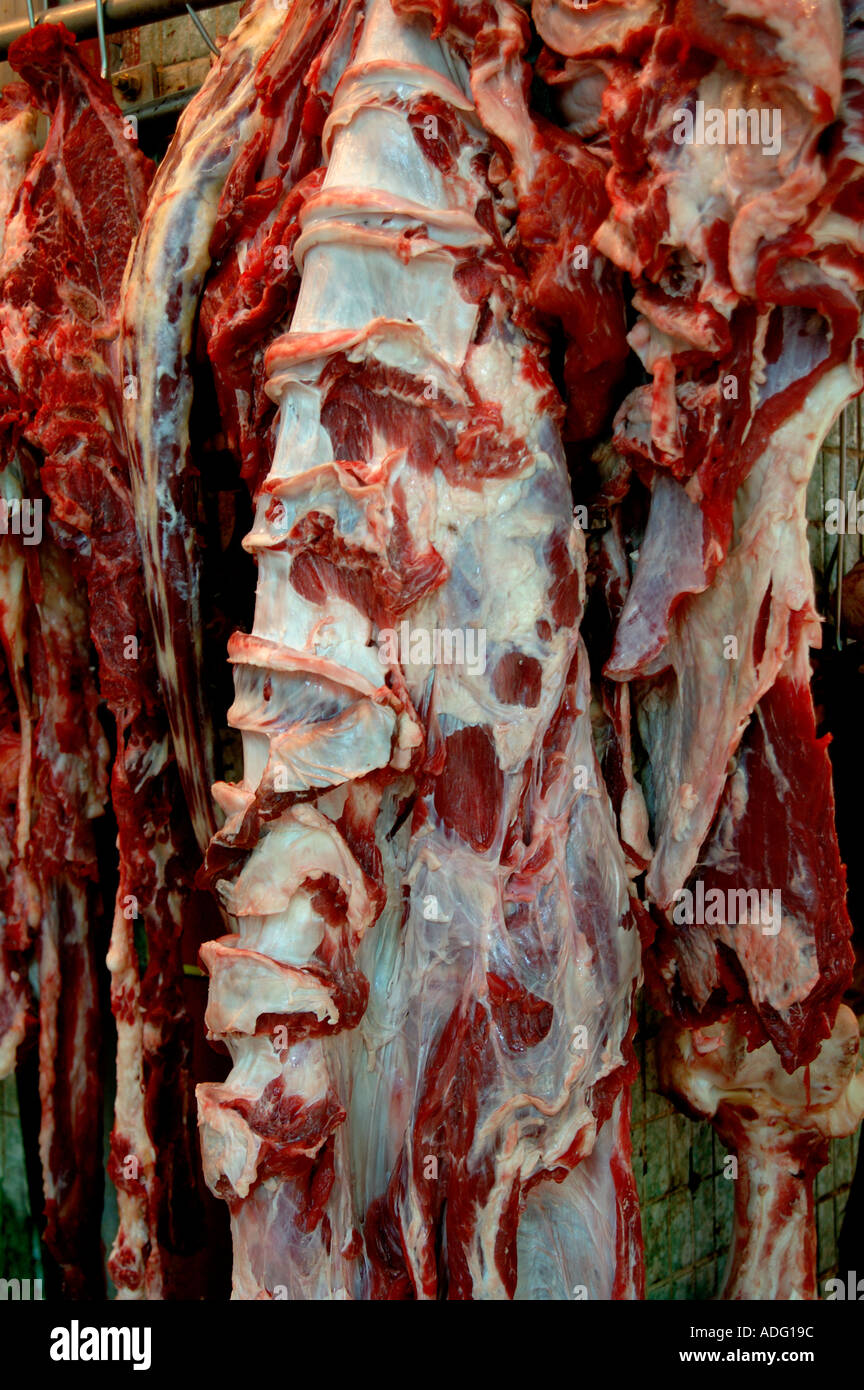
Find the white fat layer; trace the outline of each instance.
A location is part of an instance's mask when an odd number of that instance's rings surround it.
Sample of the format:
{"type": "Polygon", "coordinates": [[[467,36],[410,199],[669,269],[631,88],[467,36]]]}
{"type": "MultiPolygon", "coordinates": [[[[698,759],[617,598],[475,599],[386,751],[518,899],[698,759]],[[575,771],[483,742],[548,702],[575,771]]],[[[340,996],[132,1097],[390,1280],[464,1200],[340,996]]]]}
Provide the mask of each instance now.
{"type": "Polygon", "coordinates": [[[37,150],[37,113],[35,108],[27,107],[6,116],[0,124],[0,254],[3,253],[7,222],[15,197],[27,171],[30,162],[37,150]]]}

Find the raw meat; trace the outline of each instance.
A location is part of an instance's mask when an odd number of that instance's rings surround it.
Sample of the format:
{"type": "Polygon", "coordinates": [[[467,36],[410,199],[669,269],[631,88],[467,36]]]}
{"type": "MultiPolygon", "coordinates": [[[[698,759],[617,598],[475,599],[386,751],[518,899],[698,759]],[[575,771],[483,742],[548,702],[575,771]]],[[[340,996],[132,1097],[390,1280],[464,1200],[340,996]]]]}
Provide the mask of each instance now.
{"type": "MultiPolygon", "coordinates": [[[[230,1209],[236,1299],[638,1299],[645,1283],[629,1132],[635,997],[645,950],[651,999],[668,1014],[660,1049],[663,1084],[690,1114],[711,1118],[740,1165],[726,1298],[814,1297],[813,1183],[832,1135],[850,1133],[864,1109],[854,1018],[840,1003],[852,961],[826,745],[816,735],[808,651],[820,637],[807,549],[805,493],[816,452],[839,408],[862,388],[864,3],[707,0],[533,0],[544,49],[531,72],[528,16],[508,0],[252,0],[177,132],[155,182],[106,86],[86,68],[63,26],[39,25],[10,54],[25,82],[0,101],[0,502],[37,497],[47,508],[40,546],[4,534],[0,548],[0,1075],[37,1032],[47,1239],[71,1298],[103,1294],[99,988],[106,816],[116,818],[118,875],[108,963],[118,1035],[116,1108],[109,1169],[119,1191],[120,1226],[108,1266],[122,1297],[199,1297],[217,1290],[219,1234],[203,1181],[230,1209]],[[246,546],[259,567],[254,625],[229,641],[244,771],[211,792],[214,618],[201,601],[198,473],[226,445],[256,507],[246,546]],[[190,1144],[191,1078],[221,1074],[190,1060],[196,1015],[182,971],[203,940],[209,1038],[231,1057],[230,1075],[197,1086],[204,1175],[190,1144]],[[578,500],[608,509],[608,527],[586,548],[567,477],[570,462],[578,500]],[[197,386],[219,410],[200,453],[189,426],[197,386]],[[36,152],[33,101],[51,120],[45,149],[36,152]],[[692,922],[677,911],[688,893],[711,912],[692,922]]],[[[219,495],[223,539],[233,502],[219,495]]]]}
{"type": "MultiPolygon", "coordinates": [[[[607,673],[615,679],[649,676],[636,690],[640,733],[651,760],[651,787],[655,832],[655,855],[647,878],[647,890],[658,904],[666,908],[692,871],[724,786],[728,763],[759,699],[769,690],[799,641],[818,646],[819,630],[810,574],[805,510],[807,483],[821,442],[842,406],[861,389],[860,375],[844,364],[831,372],[809,393],[806,411],[794,414],[778,429],[740,488],[735,502],[736,527],[729,555],[705,591],[682,599],[671,616],[664,650],[646,673],[638,664],[619,665],[631,615],[660,611],[650,579],[634,581],[607,673]]],[[[680,537],[692,534],[692,525],[684,522],[681,503],[692,524],[693,513],[676,483],[663,480],[653,490],[651,516],[638,563],[661,565],[680,537]]]]}
{"type": "MultiPolygon", "coordinates": [[[[600,740],[603,772],[617,817],[621,842],[627,856],[630,873],[636,878],[644,872],[650,863],[652,852],[649,819],[644,795],[636,773],[631,726],[630,684],[602,678],[601,685],[603,707],[607,722],[605,737],[600,740]]],[[[595,605],[591,647],[596,660],[609,652],[629,591],[630,577],[621,509],[616,504],[613,490],[610,524],[603,534],[594,559],[594,567],[603,603],[595,605]],[[599,624],[596,614],[602,614],[599,624]]],[[[646,929],[651,933],[646,912],[646,929]]]]}
{"type": "MultiPolygon", "coordinates": [[[[2,1033],[2,1071],[13,1070],[19,1046],[38,1028],[41,1117],[39,1143],[45,1202],[45,1243],[57,1262],[67,1297],[99,1296],[105,1289],[100,1234],[103,1179],[101,1155],[94,1137],[101,1133],[101,1098],[97,1082],[100,1036],[95,925],[99,920],[96,850],[90,823],[102,811],[107,794],[107,747],[96,716],[97,696],[89,668],[86,598],[81,585],[37,509],[47,507],[32,454],[17,438],[16,397],[3,389],[0,492],[10,523],[18,507],[22,534],[4,533],[0,550],[3,649],[8,696],[4,710],[4,789],[12,804],[4,818],[2,1033]],[[38,1004],[35,1017],[28,976],[34,943],[37,951],[38,1004]]],[[[24,87],[6,88],[0,114],[0,242],[5,250],[7,222],[36,151],[36,111],[24,87]]]]}
{"type": "MultiPolygon", "coordinates": [[[[736,1186],[737,1235],[726,1297],[813,1296],[812,1176],[824,1160],[825,1097],[810,1098],[810,1071],[836,1099],[845,1089],[854,1056],[848,1012],[834,1022],[853,962],[827,752],[815,735],[808,648],[820,642],[807,543],[806,489],[816,454],[839,410],[862,389],[860,329],[863,247],[856,211],[862,171],[862,10],[834,3],[740,6],[681,1],[670,7],[592,5],[590,12],[539,0],[534,11],[542,35],[567,61],[546,54],[540,69],[566,97],[561,106],[609,158],[610,213],[593,243],[632,278],[638,319],[629,339],[653,381],[632,391],[617,415],[614,442],[624,465],[612,464],[613,502],[629,465],[636,476],[625,508],[635,570],[631,580],[623,563],[625,525],[619,513],[601,546],[599,572],[614,635],[604,677],[632,691],[647,764],[642,773],[655,848],[652,858],[638,801],[628,801],[634,770],[626,704],[604,689],[618,823],[635,871],[647,866],[645,890],[660,928],[646,961],[653,1000],[694,1032],[669,1032],[666,1080],[687,1109],[710,1115],[723,1098],[704,1099],[705,1069],[721,1065],[726,1091],[758,1089],[752,1106],[728,1093],[717,1119],[721,1135],[735,1133],[745,1171],[736,1186]],[[758,115],[759,142],[692,136],[695,121],[714,115],[727,125],[752,107],[758,115]],[[589,74],[603,113],[567,92],[589,74]],[[760,1180],[772,1184],[780,1167],[766,1217],[759,1209],[760,1180]],[[703,919],[686,916],[687,895],[710,906],[703,919]],[[638,502],[647,488],[650,508],[640,537],[638,502]],[[751,899],[770,898],[769,916],[752,915],[751,899]],[[789,1200],[796,1218],[788,1232],[778,1231],[789,1200]],[[683,116],[691,117],[691,135],[680,138],[683,116]]],[[[841,1123],[853,1128],[855,1105],[841,1123]]]]}
{"type": "Polygon", "coordinates": [[[441,4],[439,0],[398,0],[401,13],[428,15],[469,67],[472,96],[485,129],[495,140],[496,154],[490,164],[489,179],[503,191],[509,184],[517,199],[516,226],[510,243],[528,279],[524,298],[533,309],[535,328],[547,328],[567,340],[562,374],[567,412],[563,432],[566,439],[581,440],[596,436],[609,416],[614,388],[619,384],[628,353],[621,279],[608,259],[594,250],[591,241],[610,209],[604,185],[605,164],[580,138],[538,116],[529,106],[530,68],[525,59],[531,38],[527,17],[509,0],[488,0],[441,4]]]}
{"type": "Polygon", "coordinates": [[[202,949],[211,977],[208,1028],[228,1046],[235,1066],[226,1082],[198,1088],[206,1172],[233,1212],[236,1297],[436,1298],[567,1297],[579,1281],[602,1297],[639,1291],[639,1258],[624,1104],[614,1105],[631,1072],[632,1003],[640,956],[622,852],[592,747],[587,659],[578,639],[583,561],[556,424],[560,412],[517,266],[504,243],[516,209],[487,174],[491,150],[472,103],[465,64],[425,21],[397,18],[387,0],[350,7],[347,40],[338,24],[309,72],[307,107],[335,91],[322,135],[326,174],[295,207],[299,234],[291,243],[302,281],[290,329],[267,349],[268,392],[279,405],[275,453],[248,545],[258,553],[260,576],[253,634],[231,639],[237,691],[230,721],[244,733],[244,780],[216,788],[226,819],[207,860],[236,932],[202,949]],[[435,664],[428,652],[392,650],[402,623],[430,639],[435,632],[486,641],[486,663],[435,664]],[[596,1269],[593,1201],[601,1202],[612,1243],[596,1269]],[[611,1159],[568,1176],[599,1135],[611,1159]]]}
{"type": "MultiPolygon", "coordinates": [[[[786,905],[779,934],[763,934],[759,924],[661,930],[656,950],[661,1001],[692,1021],[736,1006],[753,1041],[771,1037],[790,1070],[812,1059],[829,1030],[851,966],[843,876],[832,828],[824,849],[816,838],[800,843],[814,788],[834,824],[827,763],[814,741],[807,648],[820,641],[807,546],[806,489],[817,452],[840,408],[862,388],[858,339],[863,265],[859,231],[846,213],[861,177],[861,33],[852,27],[844,50],[839,6],[823,3],[816,22],[809,6],[770,7],[761,26],[745,20],[726,31],[720,10],[682,3],[633,32],[609,29],[625,45],[621,60],[607,65],[602,122],[608,130],[610,214],[593,241],[634,278],[639,319],[629,338],[654,380],[630,393],[616,420],[615,445],[650,490],[650,508],[629,587],[618,571],[619,608],[606,678],[632,684],[639,730],[649,761],[644,778],[655,846],[644,886],[666,922],[683,887],[781,890],[786,905]],[[775,115],[784,135],[776,159],[752,144],[676,138],[676,126],[697,100],[723,117],[749,107],[775,115]],[[782,770],[756,731],[734,779],[727,781],[731,760],[756,707],[770,747],[783,750],[782,770]],[[819,140],[835,116],[841,117],[831,143],[819,140]]],[[[596,58],[597,26],[545,7],[538,15],[570,60],[596,58]]],[[[608,700],[624,761],[629,746],[617,700],[608,700]]]]}
{"type": "Polygon", "coordinates": [[[104,810],[108,748],[97,717],[98,694],[90,671],[86,597],[66,553],[44,538],[40,547],[39,588],[35,601],[39,633],[31,622],[30,668],[33,676],[35,791],[27,856],[31,880],[38,888],[39,938],[39,1090],[41,1109],[39,1144],[45,1201],[45,1243],[60,1267],[66,1298],[103,1297],[104,1267],[100,1228],[104,1179],[101,1142],[103,1102],[99,1080],[101,1032],[98,973],[99,926],[104,925],[98,882],[98,863],[91,822],[104,810]]]}
{"type": "Polygon", "coordinates": [[[243,178],[251,175],[249,151],[264,153],[274,128],[287,144],[296,133],[285,92],[296,86],[329,10],[325,0],[282,6],[267,0],[255,0],[234,30],[200,95],[183,112],[170,148],[156,176],[124,282],[122,344],[124,371],[136,383],[136,393],[125,398],[125,423],[130,444],[135,508],[164,703],[168,715],[180,772],[199,844],[204,850],[216,826],[209,789],[213,774],[211,726],[203,695],[199,585],[195,529],[194,474],[190,465],[188,431],[193,385],[188,363],[196,314],[224,192],[242,196],[243,178]]]}
{"type": "MultiPolygon", "coordinates": [[[[595,245],[632,276],[639,319],[629,338],[654,381],[630,394],[616,422],[616,443],[651,490],[650,516],[606,673],[615,680],[646,680],[637,692],[640,731],[650,758],[655,851],[646,884],[653,899],[665,908],[691,873],[724,786],[726,767],[752,712],[793,650],[800,623],[816,631],[806,547],[805,492],[816,453],[836,413],[862,387],[857,354],[862,264],[858,230],[841,214],[860,173],[860,65],[857,33],[847,49],[844,84],[842,23],[836,1],[768,7],[763,23],[738,16],[727,32],[721,9],[681,2],[670,16],[622,7],[641,27],[621,23],[604,31],[604,49],[623,44],[602,101],[611,162],[607,182],[613,208],[594,238],[595,245]],[[676,140],[676,128],[698,100],[707,110],[758,109],[777,115],[783,142],[777,158],[755,145],[676,140]],[[820,138],[839,114],[843,124],[825,153],[820,138]]],[[[571,57],[597,54],[597,18],[543,5],[536,16],[541,33],[571,57]]]]}
{"type": "Polygon", "coordinates": [[[718,815],[687,891],[723,894],[721,910],[705,913],[706,921],[679,924],[687,900],[658,933],[647,967],[655,995],[670,1013],[693,1024],[705,1023],[736,1009],[738,1027],[754,1045],[770,1040],[789,1072],[815,1059],[820,1041],[830,1035],[838,1000],[848,983],[853,962],[845,900],[845,875],[833,831],[834,813],[830,766],[824,740],[815,737],[806,636],[800,636],[795,654],[760,703],[742,742],[723,793],[718,815]],[[741,888],[759,893],[759,913],[753,898],[742,913],[738,893],[741,888]],[[776,921],[772,903],[763,915],[764,897],[778,891],[776,921]]]}
{"type": "Polygon", "coordinates": [[[788,1075],[770,1043],[748,1052],[749,1041],[729,1022],[681,1032],[666,1023],[660,1044],[660,1073],[665,1089],[693,1116],[711,1118],[719,1135],[738,1163],[734,1175],[735,1209],[733,1239],[721,1298],[733,1300],[816,1299],[816,1232],[814,1216],[814,1180],[828,1159],[828,1139],[853,1133],[864,1115],[864,1071],[856,1070],[859,1045],[858,1022],[850,1009],[841,1005],[831,1034],[813,1064],[788,1075]]]}
{"type": "MultiPolygon", "coordinates": [[[[111,773],[111,803],[117,825],[119,872],[109,959],[118,1041],[116,1118],[109,1169],[118,1187],[120,1226],[109,1268],[122,1297],[197,1287],[185,1265],[202,1236],[202,1196],[195,1196],[194,1132],[189,1123],[189,1029],[181,988],[183,934],[189,932],[193,952],[206,922],[205,898],[193,893],[194,850],[160,697],[141,572],[123,431],[117,339],[122,272],[145,202],[152,169],[129,138],[108,86],[87,69],[63,26],[43,25],[14,44],[9,57],[51,119],[47,142],[30,166],[8,223],[0,273],[0,374],[7,425],[40,451],[37,483],[51,503],[51,532],[66,553],[71,598],[43,623],[44,658],[40,667],[57,703],[58,746],[71,754],[78,739],[79,781],[88,765],[87,744],[108,754],[94,710],[89,723],[74,712],[76,698],[104,699],[116,723],[116,752],[111,773]],[[98,692],[89,673],[91,637],[98,657],[98,692]],[[96,168],[101,197],[92,196],[96,168]]],[[[73,1141],[86,1149],[62,1173],[101,1171],[101,1154],[92,1137],[100,1132],[101,1104],[96,1043],[72,1026],[76,1010],[96,1012],[96,949],[104,949],[94,895],[62,888],[56,908],[43,912],[40,1047],[46,1187],[51,1237],[52,1189],[57,1183],[50,1145],[73,1141]],[[75,1098],[78,1086],[86,1090],[90,1106],[75,1098]],[[76,964],[75,949],[89,961],[87,970],[76,964]]],[[[75,1214],[57,1217],[58,1241],[70,1240],[75,1214]]],[[[44,581],[44,604],[59,604],[62,584],[44,581]]],[[[98,1241],[99,1193],[85,1204],[98,1241]]],[[[99,815],[104,800],[91,793],[83,815],[99,815]]],[[[49,828],[53,845],[66,818],[56,809],[49,828]]],[[[76,860],[59,842],[53,851],[58,865],[76,860]]],[[[86,874],[97,877],[95,852],[90,850],[86,874]]],[[[51,753],[62,773],[66,760],[51,753]]]]}
{"type": "MultiPolygon", "coordinates": [[[[100,1296],[104,1288],[100,1235],[103,1177],[100,1144],[102,1102],[97,1082],[100,1036],[95,929],[100,920],[96,850],[90,823],[102,812],[107,795],[107,747],[96,713],[98,698],[89,668],[86,598],[65,555],[48,533],[36,547],[25,547],[9,534],[3,538],[4,623],[3,642],[14,700],[4,742],[11,765],[3,765],[17,803],[8,824],[9,870],[3,901],[4,962],[9,965],[9,993],[4,984],[3,1007],[13,1011],[13,1028],[4,1036],[11,1068],[16,1049],[33,1025],[27,978],[34,939],[38,958],[39,1091],[42,1112],[39,1139],[45,1201],[45,1242],[59,1266],[67,1297],[100,1296]]],[[[21,446],[8,460],[0,483],[3,499],[44,503],[29,453],[21,446]]]]}
{"type": "MultiPolygon", "coordinates": [[[[2,913],[0,936],[0,1078],[14,1071],[18,1049],[33,1021],[27,970],[29,949],[37,922],[25,902],[31,895],[24,860],[29,830],[32,758],[31,700],[26,670],[26,616],[29,608],[25,587],[27,547],[8,532],[0,546],[0,635],[3,663],[0,726],[0,756],[3,808],[0,817],[0,870],[3,876],[2,913]]],[[[25,87],[9,86],[0,99],[0,253],[10,208],[36,149],[37,114],[25,87]]],[[[4,504],[21,505],[21,469],[12,447],[3,442],[0,495],[4,504]]]]}
{"type": "MultiPolygon", "coordinates": [[[[299,75],[319,62],[313,55],[320,44],[324,11],[320,8],[298,37],[294,24],[275,55],[270,82],[280,93],[280,104],[268,99],[266,86],[261,92],[256,132],[242,147],[222,190],[208,247],[214,268],[205,286],[200,309],[200,333],[212,365],[222,427],[250,488],[255,495],[269,470],[274,445],[273,424],[276,408],[266,393],[264,355],[268,342],[290,323],[300,280],[293,253],[299,230],[299,210],[321,183],[321,134],[332,98],[325,74],[300,82],[299,75]]],[[[344,4],[332,8],[326,24],[335,32],[329,46],[349,42],[353,31],[353,6],[344,4]]]]}

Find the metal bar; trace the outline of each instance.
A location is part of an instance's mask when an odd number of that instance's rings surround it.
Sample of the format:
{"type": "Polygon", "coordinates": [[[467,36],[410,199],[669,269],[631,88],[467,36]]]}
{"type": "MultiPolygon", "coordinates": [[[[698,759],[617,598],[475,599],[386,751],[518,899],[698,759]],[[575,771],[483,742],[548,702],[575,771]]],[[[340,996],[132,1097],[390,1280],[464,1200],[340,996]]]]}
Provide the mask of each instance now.
{"type": "MultiPolygon", "coordinates": [[[[186,0],[103,0],[105,34],[120,32],[185,14],[187,10],[186,0]]],[[[83,40],[98,36],[97,0],[75,0],[52,9],[41,9],[35,13],[35,22],[61,22],[74,34],[83,40]]],[[[0,60],[5,59],[14,40],[28,32],[31,26],[27,17],[0,24],[0,60]]],[[[188,0],[191,8],[198,11],[216,8],[213,0],[188,0]]]]}
{"type": "Polygon", "coordinates": [[[210,50],[217,56],[219,56],[220,50],[213,41],[205,26],[193,9],[190,4],[186,3],[186,9],[194,25],[210,50]]]}
{"type": "Polygon", "coordinates": [[[96,0],[97,31],[100,55],[101,75],[103,79],[107,79],[109,71],[109,65],[104,17],[104,5],[103,0],[96,0]]]}
{"type": "Polygon", "coordinates": [[[134,115],[139,122],[172,115],[178,115],[198,92],[200,88],[196,87],[168,94],[139,105],[121,108],[123,116],[134,115]]]}

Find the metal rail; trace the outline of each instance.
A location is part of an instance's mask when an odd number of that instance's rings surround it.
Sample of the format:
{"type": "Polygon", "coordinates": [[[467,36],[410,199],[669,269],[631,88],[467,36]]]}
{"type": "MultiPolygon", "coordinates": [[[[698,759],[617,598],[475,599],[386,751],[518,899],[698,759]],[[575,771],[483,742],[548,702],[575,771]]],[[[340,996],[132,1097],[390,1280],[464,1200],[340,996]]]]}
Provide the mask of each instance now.
{"type": "Polygon", "coordinates": [[[122,108],[122,116],[133,115],[140,122],[171,116],[178,116],[200,89],[200,87],[193,87],[159,97],[140,104],[122,108]]]}
{"type": "MultiPolygon", "coordinates": [[[[104,18],[104,33],[109,34],[124,31],[186,14],[187,10],[186,0],[105,0],[102,6],[104,18]]],[[[35,23],[61,21],[74,35],[84,39],[97,37],[99,31],[98,0],[74,0],[51,9],[41,9],[35,12],[35,23]]],[[[0,60],[6,59],[10,45],[32,27],[27,17],[0,23],[0,60]]],[[[189,8],[196,11],[218,8],[218,0],[189,0],[189,8]]]]}

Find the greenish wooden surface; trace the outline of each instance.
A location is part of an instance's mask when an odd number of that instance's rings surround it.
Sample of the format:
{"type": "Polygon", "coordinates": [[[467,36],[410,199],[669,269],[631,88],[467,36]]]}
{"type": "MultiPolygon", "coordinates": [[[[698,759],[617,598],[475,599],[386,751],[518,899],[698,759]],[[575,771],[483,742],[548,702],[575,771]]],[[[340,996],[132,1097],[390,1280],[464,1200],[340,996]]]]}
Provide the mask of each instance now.
{"type": "Polygon", "coordinates": [[[13,1075],[0,1081],[0,1278],[40,1279],[43,1275],[39,1238],[31,1215],[15,1079],[13,1075]]]}

